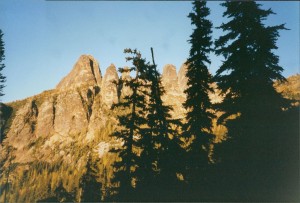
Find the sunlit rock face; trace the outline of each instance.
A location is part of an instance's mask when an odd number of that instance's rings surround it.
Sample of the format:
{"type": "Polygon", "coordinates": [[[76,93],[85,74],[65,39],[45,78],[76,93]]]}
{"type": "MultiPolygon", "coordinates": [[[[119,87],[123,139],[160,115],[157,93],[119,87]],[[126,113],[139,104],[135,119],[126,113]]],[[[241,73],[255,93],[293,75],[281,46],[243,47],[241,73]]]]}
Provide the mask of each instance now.
{"type": "Polygon", "coordinates": [[[29,155],[31,151],[27,150],[26,151],[26,146],[31,142],[29,141],[35,139],[36,136],[34,132],[35,132],[36,123],[38,115],[38,109],[36,104],[34,100],[29,100],[28,102],[19,109],[14,118],[10,129],[7,135],[7,137],[4,141],[4,143],[8,143],[9,145],[14,147],[18,149],[18,153],[17,160],[26,162],[31,161],[31,159],[29,155]]]}
{"type": "MultiPolygon", "coordinates": [[[[49,152],[57,149],[62,152],[54,155],[65,154],[65,147],[76,140],[81,140],[82,143],[92,141],[100,134],[107,128],[108,121],[116,124],[116,118],[110,115],[112,104],[118,102],[120,98],[131,94],[130,88],[124,85],[120,85],[119,78],[115,65],[112,64],[107,68],[103,78],[102,78],[98,63],[91,55],[82,55],[75,64],[69,74],[61,80],[55,89],[46,91],[40,94],[9,104],[14,111],[10,119],[6,118],[3,122],[10,120],[4,143],[11,145],[16,148],[16,161],[23,163],[32,161],[38,157],[41,160],[50,158],[49,152]],[[39,153],[35,154],[38,149],[39,153]]],[[[166,93],[163,98],[164,103],[171,105],[174,109],[172,115],[177,118],[184,116],[184,110],[181,104],[185,98],[183,91],[179,88],[178,79],[175,66],[171,65],[167,65],[164,69],[162,77],[162,82],[166,89],[166,93]]],[[[129,71],[121,74],[122,81],[130,80],[131,78],[129,71]]],[[[99,141],[106,142],[111,138],[106,135],[99,141]]]]}
{"type": "Polygon", "coordinates": [[[66,89],[83,86],[92,86],[96,85],[101,86],[101,73],[99,67],[99,63],[95,60],[93,56],[89,55],[82,55],[78,60],[69,74],[61,80],[59,84],[55,87],[58,89],[66,89]]]}
{"type": "MultiPolygon", "coordinates": [[[[38,159],[48,161],[53,159],[60,154],[65,154],[68,146],[75,142],[86,143],[97,140],[103,147],[102,154],[106,151],[111,139],[108,135],[108,122],[112,127],[117,124],[116,114],[112,114],[111,105],[119,102],[120,98],[131,94],[131,89],[119,82],[132,79],[128,71],[120,74],[122,80],[120,80],[115,65],[112,64],[107,68],[103,78],[102,78],[98,63],[91,55],[81,55],[69,74],[65,77],[59,83],[55,89],[46,91],[40,94],[18,101],[0,105],[0,115],[1,133],[4,128],[6,137],[3,141],[3,146],[11,145],[16,148],[16,162],[25,163],[38,159]],[[50,154],[51,150],[55,152],[53,156],[50,154]],[[56,154],[55,149],[61,152],[56,154]]],[[[163,69],[162,78],[162,83],[166,92],[162,98],[164,103],[173,107],[171,114],[174,118],[184,118],[186,111],[182,105],[186,99],[184,91],[187,87],[187,79],[185,75],[187,70],[187,65],[183,64],[179,70],[178,74],[174,65],[167,64],[163,69]]],[[[279,92],[282,92],[284,96],[300,101],[299,92],[300,83],[299,75],[289,77],[287,82],[283,83],[276,83],[275,86],[279,92]]],[[[215,91],[208,94],[213,104],[223,101],[220,96],[216,84],[210,84],[215,91]]]]}
{"type": "Polygon", "coordinates": [[[186,76],[187,68],[187,66],[184,62],[180,68],[178,74],[178,79],[179,87],[182,92],[185,92],[183,91],[187,88],[187,84],[188,80],[186,76]]]}
{"type": "MultiPolygon", "coordinates": [[[[119,80],[116,68],[113,64],[108,67],[103,78],[102,78],[98,63],[91,55],[81,55],[69,74],[61,80],[55,89],[47,91],[29,98],[8,104],[14,108],[14,113],[12,117],[6,135],[6,139],[3,141],[5,145],[10,145],[16,148],[16,161],[22,163],[30,162],[36,159],[49,161],[50,152],[57,150],[61,152],[51,156],[53,160],[62,154],[66,154],[66,150],[70,144],[79,140],[83,144],[94,140],[96,136],[103,132],[100,131],[107,128],[107,122],[116,122],[116,119],[109,115],[111,105],[118,102],[118,95],[116,83],[119,80]],[[39,151],[38,155],[35,150],[39,151]]],[[[110,138],[106,135],[101,139],[106,141],[110,138]]]]}
{"type": "Polygon", "coordinates": [[[122,73],[121,78],[122,84],[120,84],[120,97],[123,98],[126,96],[130,95],[132,92],[129,86],[128,86],[124,84],[132,79],[130,75],[129,68],[130,67],[124,67],[124,70],[126,70],[122,73]]]}
{"type": "MultiPolygon", "coordinates": [[[[103,103],[100,95],[102,80],[98,62],[91,55],[82,55],[78,60],[69,74],[61,80],[55,89],[47,91],[26,99],[11,104],[15,108],[14,118],[11,118],[11,123],[7,133],[4,142],[16,148],[16,161],[23,163],[31,161],[36,157],[34,146],[37,140],[44,140],[39,147],[39,154],[46,159],[46,154],[49,154],[49,150],[53,148],[61,149],[71,142],[80,137],[87,141],[93,139],[94,135],[98,133],[99,129],[104,127],[107,120],[107,116],[103,115],[103,109],[108,107],[102,107],[103,103]]],[[[104,89],[107,91],[110,81],[110,68],[106,74],[104,89]]],[[[118,78],[115,69],[113,76],[118,78]]],[[[109,102],[106,98],[105,102],[109,102]]]]}
{"type": "MultiPolygon", "coordinates": [[[[183,107],[182,104],[185,102],[186,98],[186,94],[183,92],[187,89],[188,85],[187,86],[188,79],[186,76],[187,68],[188,70],[188,65],[185,63],[183,63],[178,72],[178,75],[176,72],[176,67],[173,65],[167,64],[169,65],[164,66],[162,76],[162,83],[166,91],[166,93],[163,98],[163,101],[167,104],[172,106],[173,107],[172,116],[176,118],[184,118],[185,116],[186,111],[183,107]]],[[[219,91],[216,83],[215,83],[210,84],[210,85],[214,91],[213,92],[209,92],[209,97],[212,103],[218,103],[222,101],[222,96],[220,96],[220,91],[219,91]]]]}
{"type": "Polygon", "coordinates": [[[173,111],[172,109],[171,114],[174,118],[183,118],[185,113],[185,109],[183,108],[182,103],[185,101],[186,97],[179,85],[178,76],[177,77],[176,67],[173,65],[169,64],[164,66],[162,76],[162,85],[164,86],[166,93],[162,98],[165,104],[169,105],[173,107],[173,111]]]}
{"type": "Polygon", "coordinates": [[[279,82],[277,80],[274,84],[274,86],[278,92],[282,93],[285,98],[289,98],[295,100],[293,103],[293,105],[297,105],[296,106],[300,104],[300,74],[295,74],[297,75],[293,75],[287,78],[287,81],[285,81],[279,82]]]}
{"type": "Polygon", "coordinates": [[[178,78],[177,76],[176,67],[174,65],[168,64],[164,66],[162,76],[162,83],[165,88],[168,92],[168,94],[178,94],[179,92],[178,78]]]}
{"type": "Polygon", "coordinates": [[[107,69],[102,81],[101,92],[102,100],[107,106],[111,106],[113,103],[117,103],[118,101],[118,84],[117,86],[119,79],[118,74],[116,68],[114,64],[111,64],[107,69]]]}

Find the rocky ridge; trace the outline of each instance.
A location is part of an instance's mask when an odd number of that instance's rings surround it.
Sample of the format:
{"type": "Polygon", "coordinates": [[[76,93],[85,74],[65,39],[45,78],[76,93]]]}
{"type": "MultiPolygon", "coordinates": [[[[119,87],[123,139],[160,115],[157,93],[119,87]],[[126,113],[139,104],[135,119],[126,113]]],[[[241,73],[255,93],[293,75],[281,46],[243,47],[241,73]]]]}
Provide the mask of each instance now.
{"type": "MultiPolygon", "coordinates": [[[[64,148],[74,141],[75,137],[83,142],[88,142],[94,140],[94,137],[102,133],[101,130],[105,129],[109,123],[116,123],[116,118],[110,114],[110,108],[113,103],[117,103],[120,95],[130,94],[128,87],[124,86],[120,89],[114,81],[119,82],[119,77],[116,68],[112,63],[107,69],[103,77],[101,73],[98,62],[91,55],[81,55],[70,73],[59,82],[55,89],[46,91],[42,93],[26,99],[6,104],[12,108],[12,112],[6,120],[6,127],[4,145],[11,145],[16,148],[16,161],[22,163],[26,163],[37,159],[46,161],[51,151],[59,149],[60,153],[54,155],[58,157],[62,154],[66,153],[64,148]],[[39,149],[38,157],[34,152],[39,149]],[[36,144],[38,140],[43,140],[43,142],[36,144]]],[[[164,69],[162,76],[163,83],[167,93],[163,99],[166,103],[174,106],[173,117],[182,117],[184,112],[181,103],[186,99],[181,88],[184,84],[179,85],[175,66],[167,65],[164,69]]],[[[98,142],[105,142],[98,146],[106,146],[100,150],[103,155],[103,150],[107,151],[107,145],[110,141],[107,136],[98,142]]],[[[122,79],[130,79],[129,73],[122,73],[122,79]]]]}
{"type": "MultiPolygon", "coordinates": [[[[64,147],[80,138],[82,142],[89,142],[103,134],[108,125],[115,125],[117,121],[116,117],[110,109],[111,105],[118,102],[120,96],[130,94],[128,87],[118,87],[114,81],[119,82],[119,77],[116,68],[112,63],[107,69],[103,77],[101,73],[98,62],[91,55],[82,55],[78,60],[69,74],[61,80],[55,89],[46,91],[38,95],[19,101],[9,103],[1,107],[1,113],[6,119],[1,121],[2,126],[6,126],[5,130],[6,138],[3,145],[11,145],[17,149],[16,161],[22,163],[29,162],[37,158],[34,150],[39,150],[39,159],[47,159],[45,155],[49,154],[51,150],[60,149],[60,154],[64,152],[64,147]],[[2,112],[7,108],[11,109],[9,113],[2,112]],[[39,145],[35,144],[38,140],[43,140],[39,145]]],[[[167,104],[173,106],[174,110],[171,113],[174,118],[184,118],[185,110],[182,105],[186,98],[184,92],[187,86],[187,79],[185,75],[187,67],[184,63],[177,74],[176,67],[170,64],[163,66],[162,83],[165,88],[166,92],[162,99],[167,104]]],[[[99,152],[103,153],[108,150],[108,146],[111,138],[103,135],[99,143],[99,152]]],[[[210,96],[212,103],[220,102],[223,99],[218,95],[218,91],[215,84],[212,85],[216,93],[211,93],[210,96]]],[[[299,75],[297,75],[291,80],[295,87],[299,87],[299,75]]],[[[124,72],[121,76],[123,80],[130,79],[129,73],[124,72]]],[[[283,87],[278,84],[276,89],[288,92],[283,87]]],[[[294,91],[288,88],[289,94],[294,91]]]]}
{"type": "MultiPolygon", "coordinates": [[[[103,111],[110,105],[117,100],[117,95],[111,81],[118,78],[116,70],[113,65],[108,68],[103,79],[99,67],[99,63],[91,55],[82,55],[78,60],[69,74],[58,84],[54,90],[46,91],[40,94],[21,101],[6,104],[14,109],[9,122],[10,125],[6,132],[6,138],[3,143],[11,145],[17,149],[16,162],[26,163],[35,159],[34,148],[38,148],[40,155],[45,155],[55,148],[62,149],[71,142],[73,141],[71,136],[83,137],[83,141],[90,141],[102,126],[103,128],[109,118],[103,111]],[[28,150],[28,145],[38,140],[44,140],[41,146],[32,145],[28,150]]],[[[44,159],[40,156],[39,159],[44,159]]]]}
{"type": "MultiPolygon", "coordinates": [[[[109,136],[113,131],[117,122],[116,115],[119,113],[109,107],[119,101],[119,97],[130,94],[130,89],[122,84],[117,85],[114,81],[118,82],[130,79],[129,72],[123,72],[120,80],[115,66],[111,63],[103,77],[99,68],[99,64],[91,55],[82,55],[75,64],[70,73],[59,82],[55,89],[45,91],[40,94],[21,100],[5,104],[0,103],[0,126],[1,134],[5,134],[6,138],[1,137],[0,154],[0,163],[4,157],[8,156],[7,149],[11,146],[16,149],[9,155],[14,157],[13,162],[17,167],[10,171],[11,191],[8,196],[9,202],[33,202],[50,197],[62,181],[68,192],[75,191],[79,188],[80,178],[84,174],[88,154],[96,152],[101,159],[98,165],[99,174],[103,174],[100,181],[103,185],[103,196],[110,186],[113,173],[112,163],[117,159],[116,155],[108,152],[110,147],[120,143],[109,136]]],[[[175,66],[169,64],[163,67],[162,80],[166,93],[162,98],[165,103],[173,106],[172,117],[177,118],[183,118],[185,111],[182,105],[186,98],[184,92],[187,87],[187,79],[185,75],[187,67],[184,63],[177,73],[175,66]]],[[[276,83],[275,88],[289,98],[294,98],[299,101],[300,75],[296,75],[284,83],[276,83]]],[[[216,136],[214,142],[222,142],[222,136],[226,130],[224,126],[217,125],[214,119],[213,131],[216,136]]],[[[213,103],[221,102],[222,98],[218,94],[217,84],[211,84],[216,93],[210,93],[210,98],[213,103]]],[[[3,166],[9,166],[8,161],[3,166]]],[[[0,183],[6,181],[2,178],[0,183]]],[[[0,195],[0,201],[4,197],[0,195]]]]}
{"type": "Polygon", "coordinates": [[[299,105],[300,97],[300,74],[295,74],[297,75],[293,75],[287,78],[287,81],[279,82],[275,82],[275,84],[274,85],[278,92],[282,93],[285,98],[287,98],[295,100],[295,105],[299,105]]]}
{"type": "Polygon", "coordinates": [[[78,60],[74,66],[72,70],[67,76],[62,79],[56,87],[56,89],[68,89],[76,87],[79,87],[83,85],[87,85],[91,86],[96,85],[101,86],[102,78],[101,73],[99,67],[99,63],[95,60],[93,56],[89,55],[82,55],[78,60]]]}

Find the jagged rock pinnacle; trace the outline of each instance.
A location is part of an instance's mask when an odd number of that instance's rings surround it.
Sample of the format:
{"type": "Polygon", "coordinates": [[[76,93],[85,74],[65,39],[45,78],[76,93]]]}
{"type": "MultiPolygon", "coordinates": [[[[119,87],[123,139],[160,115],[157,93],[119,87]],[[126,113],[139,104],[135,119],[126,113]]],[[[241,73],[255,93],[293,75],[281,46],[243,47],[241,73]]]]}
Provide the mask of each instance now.
{"type": "Polygon", "coordinates": [[[59,84],[55,87],[58,89],[65,89],[77,87],[82,86],[96,86],[94,85],[100,86],[101,84],[101,73],[99,67],[99,63],[95,60],[93,56],[89,55],[81,55],[80,57],[69,74],[61,80],[59,84]]]}
{"type": "Polygon", "coordinates": [[[118,82],[119,79],[116,68],[114,64],[111,64],[106,70],[105,74],[103,78],[101,92],[103,102],[107,105],[110,106],[114,103],[117,103],[118,101],[118,88],[116,82],[118,82]]]}
{"type": "Polygon", "coordinates": [[[177,92],[179,89],[178,83],[178,79],[176,71],[176,67],[174,65],[168,64],[164,66],[162,76],[162,83],[167,91],[170,92],[177,92]]]}
{"type": "Polygon", "coordinates": [[[187,66],[185,63],[183,63],[178,73],[178,79],[179,87],[183,93],[184,91],[187,87],[187,82],[188,80],[186,76],[187,66]]]}

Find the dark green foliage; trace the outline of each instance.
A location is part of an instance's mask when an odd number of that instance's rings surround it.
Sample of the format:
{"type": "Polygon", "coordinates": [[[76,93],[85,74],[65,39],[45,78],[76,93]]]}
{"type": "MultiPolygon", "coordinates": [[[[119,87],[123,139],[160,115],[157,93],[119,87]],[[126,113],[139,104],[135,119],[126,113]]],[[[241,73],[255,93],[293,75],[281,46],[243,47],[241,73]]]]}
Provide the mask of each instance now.
{"type": "Polygon", "coordinates": [[[5,51],[4,47],[3,34],[2,30],[0,28],[0,97],[4,95],[3,90],[4,86],[5,88],[4,84],[6,81],[6,77],[1,73],[4,68],[5,68],[5,63],[4,65],[3,61],[5,58],[4,51],[5,51]]]}
{"type": "Polygon", "coordinates": [[[180,142],[178,132],[178,128],[181,124],[179,119],[172,119],[169,112],[172,108],[169,106],[164,105],[161,98],[165,92],[163,87],[162,87],[160,75],[156,68],[156,64],[150,65],[148,62],[146,68],[146,80],[150,86],[148,91],[147,118],[147,127],[145,127],[143,135],[138,142],[138,146],[142,151],[139,159],[137,172],[138,178],[138,193],[140,196],[140,200],[156,201],[167,200],[178,200],[176,190],[180,184],[176,174],[182,171],[180,158],[182,158],[182,149],[180,146],[180,142]],[[174,155],[176,155],[177,159],[174,159],[174,155]]]}
{"type": "Polygon", "coordinates": [[[124,81],[124,85],[130,87],[132,94],[125,96],[121,102],[116,105],[123,114],[118,116],[119,124],[118,129],[111,135],[123,142],[123,145],[112,151],[119,153],[120,160],[115,163],[114,166],[116,172],[114,179],[119,185],[117,188],[117,199],[124,201],[129,201],[134,199],[133,193],[136,177],[135,170],[137,166],[138,155],[137,146],[137,139],[143,136],[144,130],[142,126],[146,124],[146,103],[145,96],[147,93],[145,81],[145,71],[146,67],[145,60],[141,58],[141,54],[137,50],[125,49],[124,52],[133,56],[125,58],[129,61],[132,61],[133,67],[128,69],[120,68],[119,70],[121,73],[125,71],[135,72],[135,77],[130,80],[124,81]]]}
{"type": "Polygon", "coordinates": [[[274,80],[285,80],[281,73],[283,68],[278,65],[279,59],[271,50],[277,49],[276,41],[279,36],[279,30],[285,29],[284,25],[267,27],[261,22],[269,15],[274,13],[270,10],[264,10],[259,8],[260,5],[254,2],[227,2],[222,4],[228,10],[223,14],[232,20],[220,26],[227,34],[219,38],[216,42],[216,55],[224,55],[225,61],[217,72],[215,77],[222,92],[226,96],[220,108],[226,112],[222,117],[222,120],[230,115],[240,112],[253,113],[252,109],[259,107],[265,111],[279,110],[284,104],[281,95],[275,91],[273,84],[274,80]]]}
{"type": "Polygon", "coordinates": [[[66,189],[64,187],[62,182],[60,182],[59,186],[56,188],[54,192],[55,196],[56,199],[60,201],[58,202],[74,202],[75,196],[74,198],[74,194],[71,193],[66,191],[66,189]]]}
{"type": "Polygon", "coordinates": [[[5,138],[5,131],[7,130],[7,126],[8,122],[9,119],[12,114],[13,110],[13,108],[9,106],[2,103],[0,103],[0,143],[2,143],[2,142],[5,138]]]}
{"type": "Polygon", "coordinates": [[[271,51],[277,49],[276,41],[279,36],[279,30],[285,29],[284,25],[274,26],[265,26],[262,21],[266,19],[269,15],[274,13],[270,10],[265,10],[261,9],[259,4],[252,1],[238,2],[237,1],[221,3],[226,9],[224,16],[228,17],[229,21],[219,27],[227,34],[222,36],[215,42],[216,48],[216,54],[224,56],[225,60],[217,72],[215,78],[224,98],[223,102],[217,106],[218,110],[225,112],[219,119],[221,123],[225,122],[228,129],[228,138],[226,142],[216,146],[215,156],[220,161],[218,174],[222,169],[222,177],[218,176],[219,180],[219,186],[230,201],[245,201],[280,200],[281,183],[278,178],[283,175],[282,170],[284,158],[282,155],[288,148],[284,140],[289,138],[284,134],[283,127],[287,123],[281,119],[284,114],[281,109],[288,107],[289,102],[280,95],[273,87],[274,80],[285,80],[281,73],[283,69],[278,64],[279,58],[271,51]],[[235,116],[237,119],[229,119],[229,116],[235,116]]]}
{"type": "Polygon", "coordinates": [[[84,202],[100,202],[101,200],[101,191],[102,185],[99,181],[99,172],[96,163],[100,161],[98,157],[97,158],[98,154],[95,155],[89,154],[87,163],[86,167],[86,171],[85,173],[81,178],[80,182],[80,186],[82,190],[81,197],[81,201],[84,202]]]}
{"type": "Polygon", "coordinates": [[[119,183],[116,190],[117,194],[116,199],[124,201],[143,200],[167,200],[167,196],[175,198],[174,194],[176,194],[175,189],[179,184],[176,173],[180,171],[179,163],[181,153],[182,155],[177,129],[180,124],[179,120],[172,120],[169,113],[171,107],[163,105],[161,98],[164,92],[161,83],[160,75],[156,69],[156,65],[151,65],[141,58],[140,53],[135,50],[126,50],[125,52],[134,55],[126,59],[133,61],[134,68],[121,68],[119,72],[132,71],[136,73],[135,77],[129,80],[122,81],[123,85],[130,87],[132,93],[120,99],[120,103],[116,105],[119,111],[123,109],[123,114],[118,116],[119,120],[119,129],[112,135],[125,143],[114,151],[119,152],[120,160],[114,164],[115,172],[114,180],[119,183]],[[174,154],[178,154],[178,158],[174,159],[174,154]]]}
{"type": "MultiPolygon", "coordinates": [[[[222,30],[229,32],[225,35],[220,37],[216,42],[216,54],[224,56],[225,60],[223,64],[218,71],[215,78],[222,93],[225,97],[223,102],[218,106],[220,110],[225,112],[219,121],[222,122],[231,115],[240,113],[242,115],[233,121],[227,122],[229,126],[235,122],[244,122],[247,126],[235,128],[241,132],[233,133],[237,136],[256,127],[263,126],[268,123],[273,114],[277,115],[285,105],[285,101],[280,94],[275,91],[273,84],[273,80],[285,80],[281,74],[283,69],[278,64],[278,57],[271,51],[277,48],[275,43],[279,35],[278,30],[285,29],[283,25],[270,27],[266,27],[261,23],[268,15],[274,13],[270,10],[264,10],[259,8],[259,4],[252,2],[227,2],[222,4],[227,9],[223,16],[227,16],[232,19],[227,23],[220,26],[222,30]]],[[[233,128],[228,129],[233,131],[233,128]]]]}
{"type": "Polygon", "coordinates": [[[191,20],[191,24],[195,26],[195,28],[191,36],[189,41],[191,44],[190,55],[186,63],[188,66],[186,74],[188,87],[185,91],[187,98],[183,106],[187,109],[186,122],[183,127],[183,136],[190,140],[191,142],[187,148],[187,156],[186,163],[187,167],[186,178],[190,181],[197,182],[201,184],[205,184],[201,180],[205,174],[203,174],[203,169],[207,166],[209,161],[208,156],[208,151],[209,145],[213,136],[211,132],[212,122],[214,115],[211,113],[212,105],[208,96],[209,92],[214,90],[209,86],[212,82],[212,77],[207,67],[210,63],[208,56],[212,49],[211,48],[212,42],[211,40],[212,26],[211,22],[206,18],[210,13],[209,8],[206,7],[206,1],[193,1],[193,11],[188,16],[191,20]]]}

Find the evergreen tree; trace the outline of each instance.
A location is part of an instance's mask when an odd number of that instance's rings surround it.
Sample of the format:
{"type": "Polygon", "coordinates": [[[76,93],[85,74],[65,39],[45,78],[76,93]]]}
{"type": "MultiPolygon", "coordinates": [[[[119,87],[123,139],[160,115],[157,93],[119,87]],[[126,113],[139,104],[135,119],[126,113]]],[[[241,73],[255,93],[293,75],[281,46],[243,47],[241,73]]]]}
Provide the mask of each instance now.
{"type": "Polygon", "coordinates": [[[220,111],[224,112],[218,122],[225,122],[228,129],[227,135],[228,139],[217,148],[216,155],[222,162],[223,182],[220,186],[228,189],[231,188],[237,198],[245,198],[240,200],[260,200],[265,197],[270,198],[270,193],[274,193],[273,198],[277,195],[274,188],[280,185],[276,180],[279,174],[274,169],[279,167],[277,159],[279,154],[280,142],[283,138],[280,131],[281,124],[280,120],[282,108],[288,105],[287,101],[274,89],[273,84],[274,80],[285,80],[281,73],[283,68],[278,65],[279,59],[272,51],[277,48],[276,41],[279,36],[279,30],[285,29],[284,25],[274,26],[265,26],[262,21],[266,19],[269,15],[274,13],[269,9],[265,10],[260,8],[260,5],[253,1],[229,1],[221,4],[226,10],[223,15],[229,18],[228,23],[223,23],[220,27],[226,34],[222,36],[215,42],[217,55],[223,55],[225,59],[224,62],[218,70],[215,77],[224,99],[222,103],[217,106],[220,111]],[[251,194],[248,198],[246,194],[251,194]]]}
{"type": "Polygon", "coordinates": [[[67,191],[63,185],[62,181],[60,181],[59,185],[55,190],[54,192],[55,196],[54,198],[50,198],[50,200],[52,199],[56,200],[55,199],[59,201],[60,202],[73,202],[75,198],[74,197],[74,193],[67,192],[67,191]]]}
{"type": "Polygon", "coordinates": [[[124,201],[131,201],[135,198],[133,194],[135,185],[136,177],[135,171],[137,166],[138,155],[137,140],[143,135],[144,131],[142,126],[146,124],[146,102],[145,97],[146,93],[145,74],[145,60],[141,58],[141,54],[137,50],[125,49],[124,52],[133,56],[125,58],[129,61],[132,61],[134,67],[128,68],[120,68],[119,70],[121,73],[125,71],[135,72],[135,77],[130,80],[124,81],[123,85],[130,87],[132,94],[126,96],[114,107],[118,107],[119,112],[123,114],[118,116],[119,124],[118,129],[111,135],[115,138],[123,142],[123,145],[116,149],[113,149],[112,152],[119,153],[120,160],[115,163],[114,166],[115,173],[113,181],[119,184],[117,188],[117,199],[124,201]]]}
{"type": "Polygon", "coordinates": [[[146,80],[149,85],[147,105],[147,127],[145,127],[143,136],[140,139],[138,143],[139,147],[142,151],[140,156],[138,169],[140,194],[143,200],[152,200],[156,201],[161,200],[170,200],[170,198],[177,200],[178,191],[177,193],[175,187],[179,185],[179,181],[177,178],[176,173],[180,171],[180,159],[182,155],[178,133],[178,128],[180,125],[179,119],[172,119],[170,113],[171,107],[163,104],[163,102],[161,98],[165,92],[164,88],[162,87],[160,75],[156,68],[153,55],[153,50],[152,49],[153,65],[147,63],[146,76],[146,80]],[[173,156],[177,156],[176,160],[173,156]]]}
{"type": "Polygon", "coordinates": [[[3,60],[5,59],[4,50],[5,52],[3,38],[3,33],[1,29],[0,30],[0,97],[4,95],[3,90],[4,86],[5,88],[4,84],[6,81],[6,77],[1,73],[4,68],[5,68],[5,63],[4,65],[3,60]]]}
{"type": "Polygon", "coordinates": [[[102,185],[99,181],[99,173],[98,168],[96,164],[97,163],[99,162],[98,154],[94,155],[89,154],[87,163],[86,167],[86,171],[84,175],[81,178],[80,182],[80,186],[82,189],[81,201],[84,202],[100,202],[101,200],[101,191],[102,185]]]}
{"type": "Polygon", "coordinates": [[[250,113],[258,107],[262,107],[261,110],[267,111],[280,110],[283,104],[282,96],[274,90],[273,83],[274,80],[286,80],[281,74],[283,68],[278,65],[279,59],[271,50],[277,49],[276,42],[279,35],[279,30],[286,29],[283,24],[278,26],[266,26],[261,22],[269,15],[274,13],[270,10],[264,10],[260,8],[260,4],[253,2],[227,2],[221,4],[227,9],[223,15],[232,18],[228,23],[222,24],[219,28],[228,33],[220,37],[215,44],[217,48],[216,55],[224,55],[225,61],[217,72],[215,77],[222,92],[225,97],[223,102],[220,108],[226,112],[222,117],[221,121],[231,115],[239,113],[250,113]],[[269,103],[273,98],[273,102],[269,103]]]}
{"type": "Polygon", "coordinates": [[[209,162],[208,155],[209,145],[213,136],[211,132],[212,122],[214,116],[211,111],[212,107],[208,94],[214,90],[209,86],[212,82],[212,77],[207,67],[210,63],[208,56],[212,49],[211,48],[212,43],[211,36],[212,23],[207,18],[211,11],[207,7],[205,1],[193,1],[193,11],[188,16],[191,20],[191,24],[196,27],[190,37],[189,41],[191,45],[190,54],[186,64],[188,65],[186,75],[188,80],[187,84],[188,86],[185,92],[187,96],[184,106],[187,111],[186,118],[186,122],[183,127],[183,136],[187,138],[190,143],[187,149],[188,152],[187,157],[187,173],[186,175],[189,181],[198,182],[203,185],[202,181],[205,175],[203,173],[209,162]]]}

